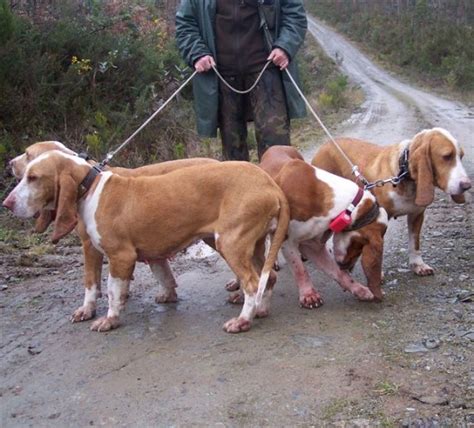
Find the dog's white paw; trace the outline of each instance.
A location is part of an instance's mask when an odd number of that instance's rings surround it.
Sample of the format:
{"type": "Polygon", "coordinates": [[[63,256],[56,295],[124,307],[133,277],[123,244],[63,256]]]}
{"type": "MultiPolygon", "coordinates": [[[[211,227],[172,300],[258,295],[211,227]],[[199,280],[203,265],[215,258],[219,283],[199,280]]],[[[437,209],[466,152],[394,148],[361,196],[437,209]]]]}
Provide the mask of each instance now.
{"type": "Polygon", "coordinates": [[[317,308],[323,305],[323,300],[320,294],[313,288],[312,287],[309,291],[305,291],[301,293],[299,297],[299,301],[300,305],[302,308],[311,309],[317,308]]]}
{"type": "Polygon", "coordinates": [[[158,293],[155,298],[155,302],[158,303],[175,303],[178,301],[178,297],[176,292],[175,289],[170,289],[172,290],[167,290],[161,293],[158,293]]]}
{"type": "Polygon", "coordinates": [[[434,275],[434,269],[428,265],[423,262],[421,263],[411,264],[411,268],[416,275],[421,276],[425,276],[434,275]]]}
{"type": "Polygon", "coordinates": [[[358,300],[365,301],[370,301],[374,300],[374,296],[372,292],[367,287],[360,285],[358,286],[353,288],[352,293],[358,300]]]}
{"type": "Polygon", "coordinates": [[[231,292],[239,290],[240,286],[240,281],[237,279],[233,279],[226,283],[225,288],[227,291],[231,292]]]}
{"type": "Polygon", "coordinates": [[[226,322],[223,327],[224,331],[228,333],[237,333],[244,332],[249,330],[251,326],[251,322],[248,320],[238,317],[240,318],[233,318],[226,322]]]}
{"type": "Polygon", "coordinates": [[[244,296],[243,292],[239,291],[232,293],[228,296],[227,302],[233,304],[243,304],[244,302],[244,296]]]}
{"type": "Polygon", "coordinates": [[[95,317],[96,313],[96,310],[95,305],[87,305],[79,307],[77,310],[75,310],[71,317],[71,320],[73,323],[85,321],[89,320],[95,317]]]}
{"type": "Polygon", "coordinates": [[[102,317],[97,320],[93,322],[90,329],[93,331],[102,332],[108,331],[116,328],[120,325],[119,318],[116,316],[112,317],[102,317]]]}

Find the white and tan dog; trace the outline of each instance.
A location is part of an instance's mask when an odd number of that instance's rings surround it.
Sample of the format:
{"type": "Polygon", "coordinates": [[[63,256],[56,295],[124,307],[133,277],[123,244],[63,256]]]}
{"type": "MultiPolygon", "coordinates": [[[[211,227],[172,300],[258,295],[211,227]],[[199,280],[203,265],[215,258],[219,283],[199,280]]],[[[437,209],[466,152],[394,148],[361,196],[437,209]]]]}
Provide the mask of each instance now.
{"type": "MultiPolygon", "coordinates": [[[[409,246],[409,264],[415,274],[423,276],[433,274],[433,269],[423,261],[420,249],[420,236],[425,210],[433,201],[435,187],[439,188],[450,195],[456,203],[465,203],[464,193],[471,188],[471,183],[462,164],[463,150],[455,138],[443,128],[433,128],[418,133],[413,138],[394,145],[383,147],[360,140],[348,138],[339,138],[337,142],[354,164],[358,165],[361,172],[370,182],[397,176],[406,151],[408,162],[407,169],[410,174],[395,187],[389,184],[382,187],[375,187],[373,191],[381,207],[385,208],[389,218],[407,215],[409,246]]],[[[351,168],[332,143],[326,143],[318,151],[312,161],[313,165],[343,177],[354,180],[351,168]]],[[[367,242],[371,240],[370,232],[363,229],[352,233],[352,237],[348,237],[339,250],[344,257],[350,254],[351,261],[345,263],[345,267],[350,268],[354,265],[359,255],[367,250],[367,242]]]]}
{"type": "MultiPolygon", "coordinates": [[[[332,235],[330,228],[331,221],[350,206],[359,193],[359,187],[354,183],[307,164],[295,148],[286,146],[272,146],[262,156],[260,167],[268,173],[282,189],[288,200],[290,208],[290,220],[287,237],[282,247],[282,251],[294,276],[299,292],[299,301],[301,306],[307,308],[316,308],[324,302],[314,287],[301,259],[301,253],[310,260],[320,269],[338,282],[343,289],[349,291],[358,299],[366,301],[383,299],[379,281],[374,283],[368,282],[369,288],[357,282],[346,272],[341,270],[326,246],[326,242],[332,235]]],[[[374,197],[369,191],[360,193],[360,200],[356,205],[351,217],[349,228],[364,224],[378,232],[380,241],[387,226],[387,217],[384,210],[379,210],[374,197]]],[[[346,232],[334,234],[333,241],[336,246],[339,240],[343,240],[346,232]]]]}
{"type": "MultiPolygon", "coordinates": [[[[72,322],[85,321],[94,318],[96,311],[97,299],[101,294],[101,283],[103,259],[103,254],[94,247],[80,217],[76,229],[81,241],[84,258],[84,279],[85,295],[83,305],[75,310],[71,318],[72,322]]],[[[106,168],[112,172],[126,177],[153,176],[165,174],[178,169],[217,162],[216,160],[205,158],[193,158],[180,160],[157,163],[133,169],[114,167],[106,168]]],[[[21,179],[29,163],[44,153],[56,150],[77,157],[77,152],[72,151],[63,144],[55,141],[45,141],[33,144],[26,148],[25,152],[9,162],[13,174],[16,178],[21,179]]],[[[175,289],[177,285],[172,272],[166,259],[159,259],[149,264],[152,272],[158,282],[160,289],[155,298],[157,303],[177,302],[177,295],[175,289]]],[[[42,210],[36,222],[35,230],[40,233],[44,232],[49,225],[54,219],[54,210],[42,210]]],[[[214,240],[209,238],[208,243],[212,245],[214,240]]]]}
{"type": "Polygon", "coordinates": [[[215,237],[216,247],[244,286],[245,300],[241,315],[224,323],[224,330],[235,333],[248,330],[255,315],[268,315],[271,286],[264,290],[280,247],[285,238],[289,219],[289,208],[284,194],[268,175],[256,166],[245,162],[229,162],[196,166],[182,169],[158,177],[124,177],[108,172],[100,173],[84,196],[80,194],[80,185],[92,168],[84,159],[57,151],[51,151],[40,156],[28,164],[22,179],[2,204],[19,217],[30,218],[45,209],[56,209],[53,237],[55,243],[74,229],[80,217],[94,246],[109,258],[108,298],[109,306],[107,315],[92,323],[91,330],[106,331],[119,326],[119,314],[127,299],[129,284],[136,262],[166,258],[205,236],[215,237]],[[265,238],[270,233],[274,235],[263,268],[255,254],[264,252],[265,238]]]}

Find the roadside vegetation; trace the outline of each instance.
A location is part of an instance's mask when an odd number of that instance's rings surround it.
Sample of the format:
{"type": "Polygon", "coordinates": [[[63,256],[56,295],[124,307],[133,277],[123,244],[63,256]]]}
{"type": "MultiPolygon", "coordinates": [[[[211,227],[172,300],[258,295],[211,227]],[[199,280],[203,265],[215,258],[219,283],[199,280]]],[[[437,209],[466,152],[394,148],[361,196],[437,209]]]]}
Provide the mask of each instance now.
{"type": "Polygon", "coordinates": [[[441,86],[459,92],[474,94],[474,2],[466,0],[330,0],[306,0],[308,12],[328,22],[350,38],[360,43],[380,60],[385,61],[415,76],[424,83],[438,88],[441,86]]]}

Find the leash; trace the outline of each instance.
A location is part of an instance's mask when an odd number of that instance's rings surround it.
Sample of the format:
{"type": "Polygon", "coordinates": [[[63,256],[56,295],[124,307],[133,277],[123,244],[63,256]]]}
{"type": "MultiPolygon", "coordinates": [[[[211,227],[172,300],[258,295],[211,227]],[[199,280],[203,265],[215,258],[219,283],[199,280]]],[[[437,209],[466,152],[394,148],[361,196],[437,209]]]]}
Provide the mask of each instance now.
{"type": "Polygon", "coordinates": [[[335,146],[343,157],[351,167],[352,173],[354,176],[364,184],[364,190],[370,184],[366,178],[361,174],[357,165],[353,164],[349,157],[345,153],[336,141],[329,131],[320,118],[316,113],[307,99],[299,87],[291,74],[288,69],[284,69],[299,94],[302,98],[305,103],[312,114],[331,141],[335,146]]]}
{"type": "Polygon", "coordinates": [[[99,163],[97,167],[101,170],[108,164],[109,164],[113,157],[135,138],[135,136],[139,134],[154,118],[158,114],[168,105],[170,101],[174,99],[182,90],[194,77],[198,73],[195,70],[190,77],[184,81],[181,85],[168,99],[129,137],[119,146],[114,150],[108,153],[106,157],[103,161],[99,163]]]}
{"type": "Polygon", "coordinates": [[[216,74],[221,81],[232,91],[238,94],[243,95],[250,93],[257,85],[261,79],[262,76],[265,71],[272,62],[273,61],[267,61],[267,62],[259,74],[257,78],[251,87],[245,90],[240,90],[234,87],[227,82],[224,77],[220,74],[215,65],[211,66],[216,74]]]}

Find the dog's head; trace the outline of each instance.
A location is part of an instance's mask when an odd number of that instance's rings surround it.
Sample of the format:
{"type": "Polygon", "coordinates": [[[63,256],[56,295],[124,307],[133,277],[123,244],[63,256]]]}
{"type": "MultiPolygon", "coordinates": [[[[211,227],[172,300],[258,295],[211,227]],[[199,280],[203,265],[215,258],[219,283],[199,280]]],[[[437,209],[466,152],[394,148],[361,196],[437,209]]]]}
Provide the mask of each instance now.
{"type": "Polygon", "coordinates": [[[447,131],[441,128],[434,128],[429,130],[425,130],[416,135],[411,142],[409,146],[410,153],[409,158],[409,171],[412,178],[416,183],[416,196],[415,203],[419,206],[426,206],[432,203],[434,196],[434,186],[438,187],[450,195],[456,203],[463,203],[465,200],[463,193],[467,190],[471,188],[471,182],[462,164],[463,151],[456,139],[447,131]]]}
{"type": "Polygon", "coordinates": [[[28,164],[20,181],[4,201],[2,205],[11,210],[16,216],[24,218],[38,217],[41,213],[48,212],[49,216],[44,218],[45,228],[54,220],[54,230],[52,239],[54,243],[72,231],[78,222],[77,209],[78,189],[80,183],[90,169],[90,165],[84,160],[76,156],[72,156],[57,150],[44,153],[28,164]]]}
{"type": "MultiPolygon", "coordinates": [[[[58,150],[64,153],[72,155],[76,155],[76,153],[68,148],[62,143],[55,141],[46,141],[35,143],[27,147],[24,153],[16,157],[9,162],[13,174],[17,179],[21,180],[25,173],[28,164],[40,156],[44,153],[54,150],[58,150]]],[[[40,211],[37,217],[35,225],[35,231],[41,233],[45,231],[49,225],[54,219],[54,212],[47,209],[45,209],[40,211]]]]}
{"type": "Polygon", "coordinates": [[[12,170],[13,175],[18,179],[22,178],[25,172],[27,165],[32,161],[44,153],[53,150],[58,150],[71,155],[76,155],[76,153],[69,149],[63,144],[59,142],[53,141],[46,141],[33,144],[26,148],[25,152],[11,160],[9,164],[12,170]]]}
{"type": "Polygon", "coordinates": [[[339,266],[343,270],[352,271],[358,259],[362,254],[363,267],[368,280],[368,284],[375,297],[380,300],[382,299],[382,294],[379,286],[381,277],[373,278],[371,276],[376,275],[380,276],[381,272],[381,265],[383,257],[383,240],[388,224],[388,215],[384,208],[379,208],[379,213],[377,219],[369,224],[355,231],[336,233],[333,238],[333,248],[335,259],[339,266]],[[371,284],[376,284],[376,288],[372,289],[371,284]]]}

